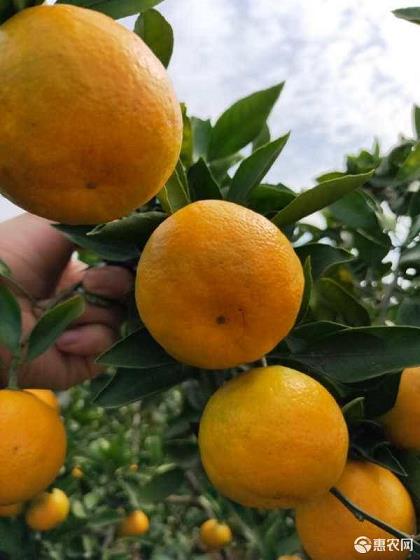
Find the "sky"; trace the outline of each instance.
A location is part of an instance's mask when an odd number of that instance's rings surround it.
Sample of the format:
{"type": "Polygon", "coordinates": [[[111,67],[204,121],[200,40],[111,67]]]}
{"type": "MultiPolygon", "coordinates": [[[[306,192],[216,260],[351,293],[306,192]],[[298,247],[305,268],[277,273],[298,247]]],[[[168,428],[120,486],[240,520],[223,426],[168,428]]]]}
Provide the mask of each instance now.
{"type": "MultiPolygon", "coordinates": [[[[414,103],[420,104],[420,28],[392,16],[391,9],[416,5],[414,0],[167,0],[158,7],[175,29],[175,49],[169,70],[180,100],[186,102],[191,115],[214,119],[235,100],[284,80],[287,84],[269,121],[274,137],[291,130],[291,137],[278,162],[269,174],[269,181],[284,183],[297,190],[312,186],[315,176],[332,169],[342,168],[345,154],[370,147],[377,136],[385,150],[397,141],[400,133],[411,134],[411,110],[414,103]]],[[[0,196],[0,221],[20,211],[0,196]]]]}

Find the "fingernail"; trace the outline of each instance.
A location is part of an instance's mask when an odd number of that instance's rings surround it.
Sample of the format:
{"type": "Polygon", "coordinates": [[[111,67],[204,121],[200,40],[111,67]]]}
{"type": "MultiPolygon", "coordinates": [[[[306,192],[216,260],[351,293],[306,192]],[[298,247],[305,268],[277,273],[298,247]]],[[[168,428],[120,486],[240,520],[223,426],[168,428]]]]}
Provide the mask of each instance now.
{"type": "Polygon", "coordinates": [[[81,335],[79,330],[75,329],[73,330],[69,330],[65,332],[61,335],[57,341],[57,343],[61,348],[66,347],[72,346],[77,343],[79,342],[80,338],[81,335]]]}

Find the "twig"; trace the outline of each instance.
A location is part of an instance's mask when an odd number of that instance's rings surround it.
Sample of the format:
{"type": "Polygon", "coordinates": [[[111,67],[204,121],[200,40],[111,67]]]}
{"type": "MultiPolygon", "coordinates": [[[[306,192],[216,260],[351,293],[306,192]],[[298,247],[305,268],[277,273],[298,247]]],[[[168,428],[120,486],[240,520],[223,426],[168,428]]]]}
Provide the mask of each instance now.
{"type": "Polygon", "coordinates": [[[413,548],[415,552],[420,552],[420,542],[414,540],[413,536],[394,528],[381,520],[363,510],[357,506],[350,500],[340,492],[337,488],[334,487],[330,489],[330,493],[338,499],[356,518],[359,522],[368,521],[379,528],[385,531],[396,538],[413,540],[413,548]]]}

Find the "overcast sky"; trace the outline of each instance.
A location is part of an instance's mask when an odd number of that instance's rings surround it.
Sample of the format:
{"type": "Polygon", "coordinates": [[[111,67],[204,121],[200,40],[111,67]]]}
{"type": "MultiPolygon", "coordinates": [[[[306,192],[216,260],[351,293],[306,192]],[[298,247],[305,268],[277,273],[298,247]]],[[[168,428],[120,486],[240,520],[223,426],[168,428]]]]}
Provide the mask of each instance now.
{"type": "MultiPolygon", "coordinates": [[[[291,129],[292,136],[270,178],[297,188],[310,187],[316,175],[330,169],[342,167],[344,154],[365,147],[370,147],[376,135],[387,148],[396,141],[399,133],[411,133],[411,108],[413,103],[420,104],[420,67],[418,60],[420,49],[420,28],[397,18],[390,13],[393,9],[417,4],[414,0],[257,0],[167,0],[159,7],[175,29],[175,50],[170,70],[180,100],[185,101],[193,115],[214,118],[232,102],[252,92],[286,80],[286,86],[270,121],[274,133],[280,135],[291,129]]],[[[0,220],[15,214],[18,209],[0,197],[0,220]]]]}

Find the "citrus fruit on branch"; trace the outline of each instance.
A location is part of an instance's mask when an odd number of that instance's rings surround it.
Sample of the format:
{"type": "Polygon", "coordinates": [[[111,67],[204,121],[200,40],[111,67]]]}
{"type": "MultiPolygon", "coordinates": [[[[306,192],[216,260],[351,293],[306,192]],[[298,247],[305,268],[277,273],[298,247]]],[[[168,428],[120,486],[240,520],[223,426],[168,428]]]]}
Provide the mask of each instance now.
{"type": "Polygon", "coordinates": [[[121,537],[132,536],[136,536],[144,534],[149,531],[150,524],[148,516],[144,512],[140,510],[135,510],[128,514],[119,524],[117,533],[121,537]]]}
{"type": "Polygon", "coordinates": [[[173,171],[179,155],[182,136],[182,119],[179,105],[164,67],[138,36],[110,18],[98,12],[68,5],[43,5],[21,11],[3,24],[0,29],[0,103],[3,109],[0,124],[0,192],[22,208],[45,218],[71,224],[96,224],[124,216],[153,197],[163,186],[173,171]]]}
{"type": "Polygon", "coordinates": [[[190,365],[211,369],[223,369],[259,359],[287,335],[294,323],[301,304],[304,280],[301,264],[290,243],[280,230],[264,217],[244,207],[229,202],[217,200],[206,200],[189,204],[165,220],[151,235],[141,255],[137,273],[136,296],[140,316],[154,338],[175,358],[190,365]]]}
{"type": "Polygon", "coordinates": [[[66,447],[66,436],[63,424],[56,410],[28,392],[4,389],[0,391],[0,424],[1,428],[0,449],[0,505],[8,505],[26,501],[45,489],[55,478],[65,459],[66,447]]]}
{"type": "MultiPolygon", "coordinates": [[[[390,539],[391,535],[367,521],[361,522],[332,494],[328,493],[318,499],[303,505],[296,510],[297,530],[303,547],[313,560],[339,559],[344,560],[354,560],[362,556],[355,547],[355,540],[364,535],[368,547],[361,551],[368,560],[379,558],[386,560],[401,560],[408,557],[410,551],[390,550],[385,546],[385,550],[379,552],[372,547],[374,540],[390,539]]],[[[351,461],[347,465],[337,487],[344,495],[358,507],[395,528],[410,535],[415,533],[416,527],[414,507],[410,497],[403,485],[392,472],[375,464],[351,461]]]]}
{"type": "Polygon", "coordinates": [[[281,366],[271,366],[251,370],[229,381],[214,393],[206,405],[200,424],[199,435],[199,447],[204,468],[211,482],[223,495],[245,506],[270,509],[294,507],[305,501],[318,497],[329,490],[339,480],[345,465],[348,448],[348,432],[341,410],[332,396],[320,383],[303,373],[281,366]]]}
{"type": "Polygon", "coordinates": [[[45,492],[35,498],[30,504],[25,515],[26,522],[31,529],[39,531],[47,531],[56,527],[65,521],[68,516],[70,509],[70,502],[66,494],[61,489],[55,488],[50,492],[45,492]]]}
{"type": "Polygon", "coordinates": [[[232,539],[232,533],[230,527],[224,523],[220,523],[215,519],[211,518],[203,523],[200,528],[200,539],[204,547],[209,551],[217,551],[229,544],[232,539]]]}

